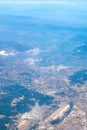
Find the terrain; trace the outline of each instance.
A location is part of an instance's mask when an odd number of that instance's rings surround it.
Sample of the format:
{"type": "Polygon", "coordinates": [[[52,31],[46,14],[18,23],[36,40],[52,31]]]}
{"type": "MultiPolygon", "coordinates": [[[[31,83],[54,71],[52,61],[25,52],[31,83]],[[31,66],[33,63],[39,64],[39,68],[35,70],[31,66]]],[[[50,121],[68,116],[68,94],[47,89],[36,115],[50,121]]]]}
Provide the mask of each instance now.
{"type": "Polygon", "coordinates": [[[83,8],[77,8],[72,5],[68,4],[68,5],[63,4],[55,5],[40,5],[31,5],[33,6],[28,5],[24,6],[15,5],[13,9],[13,5],[1,5],[0,22],[0,130],[87,130],[87,59],[87,30],[86,19],[83,8]],[[78,16],[77,19],[72,20],[72,16],[75,18],[78,16]],[[66,12],[66,14],[64,10],[61,9],[65,8],[66,12]],[[69,10],[72,12],[69,15],[69,10]],[[81,15],[78,12],[80,9],[81,15]],[[9,15],[9,10],[13,10],[11,11],[9,15]],[[68,7],[66,11],[66,6],[68,7]],[[53,12],[51,7],[53,7],[53,12]]]}

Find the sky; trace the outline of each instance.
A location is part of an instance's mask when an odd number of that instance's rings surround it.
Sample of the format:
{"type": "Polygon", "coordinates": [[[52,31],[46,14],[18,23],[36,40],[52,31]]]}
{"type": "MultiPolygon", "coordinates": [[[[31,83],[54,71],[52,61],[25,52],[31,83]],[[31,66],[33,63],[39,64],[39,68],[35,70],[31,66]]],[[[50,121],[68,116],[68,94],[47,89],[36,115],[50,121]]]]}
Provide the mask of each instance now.
{"type": "Polygon", "coordinates": [[[87,4],[86,0],[83,0],[83,2],[81,0],[77,1],[79,0],[3,0],[5,1],[1,0],[0,0],[0,4],[71,4],[71,5],[83,3],[86,2],[87,4]]]}
{"type": "Polygon", "coordinates": [[[43,19],[45,21],[53,21],[55,23],[65,23],[70,24],[74,26],[74,25],[76,26],[80,26],[84,25],[86,28],[87,24],[87,1],[85,0],[0,0],[0,15],[15,15],[22,16],[35,17],[33,18],[37,17],[39,19],[43,19]]]}

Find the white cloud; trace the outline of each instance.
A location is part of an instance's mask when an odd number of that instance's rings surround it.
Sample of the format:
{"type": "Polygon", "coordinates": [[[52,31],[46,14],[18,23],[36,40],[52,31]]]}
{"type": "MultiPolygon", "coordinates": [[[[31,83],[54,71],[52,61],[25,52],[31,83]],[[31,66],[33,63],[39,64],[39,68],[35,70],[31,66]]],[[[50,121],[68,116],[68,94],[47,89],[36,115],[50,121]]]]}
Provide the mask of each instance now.
{"type": "Polygon", "coordinates": [[[61,64],[62,65],[57,66],[56,70],[59,71],[65,69],[69,68],[68,67],[61,64]]]}
{"type": "Polygon", "coordinates": [[[35,49],[31,49],[26,52],[29,53],[32,55],[36,55],[41,54],[39,53],[43,51],[38,48],[33,48],[35,49]]]}
{"type": "Polygon", "coordinates": [[[5,56],[13,56],[16,55],[12,52],[8,53],[4,50],[1,50],[0,53],[0,55],[5,56]]]}
{"type": "Polygon", "coordinates": [[[31,65],[35,65],[35,63],[37,63],[41,61],[41,59],[33,58],[29,58],[24,60],[27,64],[31,65]]]}
{"type": "Polygon", "coordinates": [[[9,55],[3,50],[1,52],[0,50],[0,55],[7,56],[9,55]]]}

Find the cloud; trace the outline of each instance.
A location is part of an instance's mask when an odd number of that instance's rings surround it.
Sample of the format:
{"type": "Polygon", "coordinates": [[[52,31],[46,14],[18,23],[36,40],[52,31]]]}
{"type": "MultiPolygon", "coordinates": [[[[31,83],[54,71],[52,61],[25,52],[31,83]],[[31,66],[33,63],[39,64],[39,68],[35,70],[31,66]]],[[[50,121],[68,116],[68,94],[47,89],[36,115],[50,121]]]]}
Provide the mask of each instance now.
{"type": "Polygon", "coordinates": [[[30,54],[35,56],[41,53],[43,51],[38,48],[33,48],[35,49],[31,49],[27,51],[27,53],[31,53],[30,54]]]}
{"type": "Polygon", "coordinates": [[[37,63],[41,61],[41,59],[33,58],[29,58],[24,60],[27,64],[31,65],[35,65],[35,63],[37,63]]]}
{"type": "Polygon", "coordinates": [[[0,53],[0,55],[5,56],[13,56],[16,55],[12,52],[8,53],[4,50],[1,50],[0,53]]]}
{"type": "Polygon", "coordinates": [[[16,0],[12,1],[9,0],[5,1],[0,1],[0,4],[16,4],[20,5],[21,4],[33,5],[37,4],[35,5],[44,4],[50,4],[63,5],[75,5],[75,3],[73,2],[65,2],[61,1],[63,2],[59,1],[60,2],[56,1],[42,1],[44,2],[38,1],[22,1],[24,0],[20,1],[14,1],[16,0]]]}
{"type": "Polygon", "coordinates": [[[62,65],[57,66],[56,70],[58,71],[66,69],[68,69],[68,67],[61,64],[62,65]]]}

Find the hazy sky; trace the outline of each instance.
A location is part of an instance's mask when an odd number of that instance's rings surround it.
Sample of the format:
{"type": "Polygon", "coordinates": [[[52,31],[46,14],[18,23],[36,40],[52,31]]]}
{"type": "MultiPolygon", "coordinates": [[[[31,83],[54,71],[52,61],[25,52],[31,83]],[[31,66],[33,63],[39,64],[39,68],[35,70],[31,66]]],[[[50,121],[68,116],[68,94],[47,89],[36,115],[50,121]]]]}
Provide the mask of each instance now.
{"type": "Polygon", "coordinates": [[[11,3],[20,4],[18,3],[23,4],[79,4],[81,3],[86,4],[83,2],[86,2],[87,4],[86,0],[3,0],[5,1],[1,0],[0,1],[0,3],[3,4],[13,4],[11,3]]]}
{"type": "Polygon", "coordinates": [[[54,21],[52,22],[58,23],[69,24],[75,26],[73,25],[78,26],[87,26],[87,0],[0,0],[0,14],[3,15],[1,14],[8,15],[16,15],[20,16],[18,15],[24,16],[35,17],[33,18],[43,19],[45,23],[45,20],[50,21],[54,21]]]}

